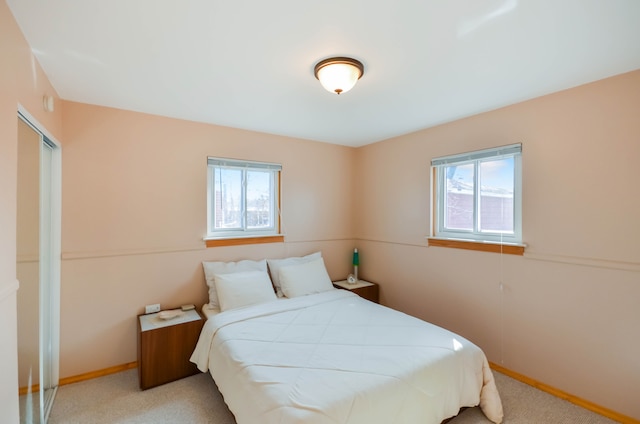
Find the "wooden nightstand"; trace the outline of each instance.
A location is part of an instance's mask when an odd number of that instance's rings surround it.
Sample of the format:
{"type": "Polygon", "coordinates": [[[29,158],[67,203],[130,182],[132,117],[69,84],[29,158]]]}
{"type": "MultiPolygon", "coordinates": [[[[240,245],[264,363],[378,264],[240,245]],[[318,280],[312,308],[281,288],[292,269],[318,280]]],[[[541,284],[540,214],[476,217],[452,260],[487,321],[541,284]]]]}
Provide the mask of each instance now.
{"type": "Polygon", "coordinates": [[[166,320],[159,318],[158,313],[138,316],[138,369],[140,388],[144,390],[153,387],[192,375],[199,372],[195,364],[189,361],[199,337],[204,321],[200,314],[195,310],[185,311],[182,316],[166,320]]]}
{"type": "Polygon", "coordinates": [[[333,282],[334,287],[349,290],[362,297],[375,303],[379,303],[379,288],[378,284],[362,280],[358,280],[355,284],[350,284],[345,280],[339,281],[333,282]]]}

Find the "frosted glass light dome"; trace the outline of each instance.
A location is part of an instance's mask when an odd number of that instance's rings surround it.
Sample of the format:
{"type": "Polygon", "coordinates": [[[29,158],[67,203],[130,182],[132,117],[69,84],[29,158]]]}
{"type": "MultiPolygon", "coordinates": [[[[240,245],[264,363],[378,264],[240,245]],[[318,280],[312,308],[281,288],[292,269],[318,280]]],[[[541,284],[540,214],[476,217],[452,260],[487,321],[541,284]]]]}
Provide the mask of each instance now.
{"type": "Polygon", "coordinates": [[[344,93],[350,90],[362,76],[364,72],[364,68],[361,62],[352,58],[340,57],[336,57],[323,60],[317,64],[314,69],[314,73],[316,77],[327,91],[338,94],[344,93]]]}

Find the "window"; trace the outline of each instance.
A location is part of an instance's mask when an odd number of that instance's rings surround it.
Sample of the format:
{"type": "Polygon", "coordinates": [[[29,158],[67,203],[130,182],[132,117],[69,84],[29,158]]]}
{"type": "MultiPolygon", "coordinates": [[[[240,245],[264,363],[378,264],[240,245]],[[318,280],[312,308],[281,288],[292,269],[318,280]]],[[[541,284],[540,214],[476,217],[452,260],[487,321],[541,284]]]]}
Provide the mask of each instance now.
{"type": "Polygon", "coordinates": [[[433,159],[431,162],[433,179],[434,217],[432,235],[438,238],[446,238],[490,242],[521,244],[521,144],[506,146],[433,159]]]}
{"type": "Polygon", "coordinates": [[[219,158],[208,158],[208,230],[207,239],[225,239],[247,237],[252,238],[272,236],[279,236],[280,228],[280,179],[281,165],[219,158]]]}

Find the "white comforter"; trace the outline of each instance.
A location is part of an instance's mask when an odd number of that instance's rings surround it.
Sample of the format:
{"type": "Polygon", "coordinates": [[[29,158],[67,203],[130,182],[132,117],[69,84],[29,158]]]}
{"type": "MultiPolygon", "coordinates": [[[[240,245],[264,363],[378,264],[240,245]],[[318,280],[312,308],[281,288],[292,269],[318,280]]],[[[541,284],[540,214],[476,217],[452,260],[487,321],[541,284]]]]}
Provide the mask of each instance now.
{"type": "Polygon", "coordinates": [[[486,417],[499,424],[503,417],[501,402],[484,353],[474,344],[456,334],[394,310],[367,301],[345,290],[333,290],[325,293],[278,301],[223,312],[208,319],[191,359],[202,372],[209,370],[239,424],[349,423],[354,424],[419,424],[437,423],[458,413],[460,407],[480,405],[486,417]]]}

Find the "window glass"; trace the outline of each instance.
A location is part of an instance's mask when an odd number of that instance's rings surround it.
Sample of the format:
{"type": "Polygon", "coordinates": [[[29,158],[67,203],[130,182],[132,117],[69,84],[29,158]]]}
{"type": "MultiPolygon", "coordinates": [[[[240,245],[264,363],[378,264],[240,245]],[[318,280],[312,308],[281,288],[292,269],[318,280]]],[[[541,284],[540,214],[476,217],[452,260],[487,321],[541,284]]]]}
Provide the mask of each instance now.
{"type": "Polygon", "coordinates": [[[436,237],[521,243],[521,165],[521,144],[513,145],[432,159],[434,182],[433,204],[434,224],[432,235],[436,237]]]}
{"type": "Polygon", "coordinates": [[[475,172],[473,163],[459,166],[447,166],[444,170],[446,174],[445,209],[444,224],[445,228],[457,230],[473,230],[474,222],[474,178],[475,172]]]}
{"type": "Polygon", "coordinates": [[[272,180],[272,173],[263,171],[247,171],[247,227],[255,229],[260,228],[270,228],[274,226],[273,219],[273,215],[271,206],[272,180]]]}
{"type": "Polygon", "coordinates": [[[515,185],[514,172],[514,157],[504,158],[504,159],[481,161],[479,174],[480,188],[479,229],[483,232],[498,232],[514,234],[514,189],[515,185]]]}
{"type": "Polygon", "coordinates": [[[213,208],[214,216],[214,227],[216,230],[227,229],[242,229],[242,171],[235,169],[229,169],[217,167],[214,170],[214,199],[215,207],[213,208]]]}
{"type": "Polygon", "coordinates": [[[279,174],[281,170],[281,165],[227,159],[209,158],[208,163],[209,177],[208,192],[208,208],[209,214],[208,237],[219,238],[231,238],[245,236],[275,235],[279,233],[279,174]]]}

